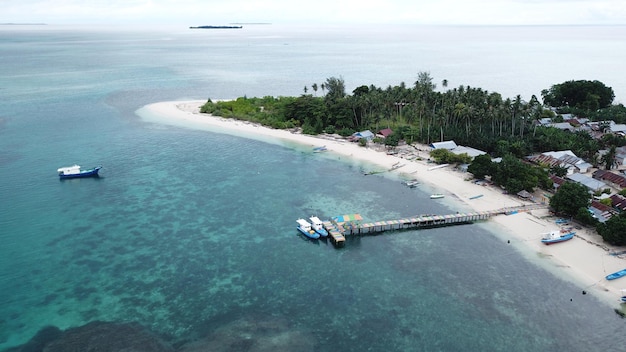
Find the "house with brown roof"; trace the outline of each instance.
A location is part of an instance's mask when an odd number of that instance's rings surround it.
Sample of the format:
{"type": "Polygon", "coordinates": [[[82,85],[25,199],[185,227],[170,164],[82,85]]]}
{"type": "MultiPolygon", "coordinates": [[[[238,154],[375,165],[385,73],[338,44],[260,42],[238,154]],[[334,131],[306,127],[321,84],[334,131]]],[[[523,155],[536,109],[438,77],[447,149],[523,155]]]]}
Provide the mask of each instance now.
{"type": "Polygon", "coordinates": [[[615,194],[611,196],[610,196],[612,207],[616,209],[621,211],[625,211],[626,209],[626,197],[623,196],[619,194],[615,194]]]}
{"type": "Polygon", "coordinates": [[[597,170],[593,172],[592,177],[595,179],[604,181],[613,187],[621,189],[626,188],[626,177],[612,172],[609,170],[597,170]]]}
{"type": "Polygon", "coordinates": [[[527,158],[530,162],[547,165],[550,167],[562,167],[566,169],[568,174],[570,175],[576,172],[585,173],[590,169],[591,165],[575,155],[571,150],[567,150],[565,151],[557,151],[547,152],[527,158]]]}
{"type": "Polygon", "coordinates": [[[386,128],[377,132],[377,134],[376,134],[378,137],[385,138],[392,134],[393,132],[390,128],[386,128]]]}

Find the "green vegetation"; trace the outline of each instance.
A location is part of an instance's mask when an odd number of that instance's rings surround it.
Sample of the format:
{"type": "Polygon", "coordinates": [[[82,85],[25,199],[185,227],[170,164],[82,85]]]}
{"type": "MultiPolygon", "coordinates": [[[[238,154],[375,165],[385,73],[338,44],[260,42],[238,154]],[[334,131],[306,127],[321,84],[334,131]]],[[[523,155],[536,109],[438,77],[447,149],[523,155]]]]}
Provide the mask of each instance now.
{"type": "Polygon", "coordinates": [[[597,231],[607,243],[618,246],[626,245],[626,212],[623,212],[618,215],[612,217],[603,223],[599,223],[596,227],[597,231]]]}
{"type": "MultiPolygon", "coordinates": [[[[287,97],[239,98],[233,101],[207,102],[201,110],[218,116],[247,120],[275,128],[289,128],[300,127],[306,134],[335,133],[346,136],[355,132],[368,129],[375,132],[384,128],[391,128],[394,132],[387,146],[393,147],[396,141],[404,140],[408,143],[418,142],[425,144],[446,140],[455,140],[457,144],[470,146],[485,151],[494,157],[511,154],[520,158],[534,152],[569,149],[582,158],[592,160],[597,151],[606,147],[604,142],[593,140],[586,132],[573,133],[554,128],[537,126],[534,122],[541,117],[554,117],[555,113],[543,107],[535,95],[528,101],[523,101],[519,95],[512,99],[503,99],[500,94],[473,87],[465,86],[449,89],[447,80],[442,81],[443,91],[436,91],[436,85],[428,72],[420,72],[412,86],[408,86],[403,82],[396,86],[383,88],[364,85],[358,87],[347,95],[343,78],[331,77],[321,84],[313,83],[300,97],[287,97]],[[321,87],[322,96],[317,96],[321,87]]],[[[559,83],[543,93],[549,102],[577,102],[563,92],[570,94],[576,88],[584,90],[578,96],[598,96],[600,110],[581,110],[589,104],[575,103],[582,117],[605,116],[602,111],[609,110],[626,118],[626,109],[622,106],[606,106],[613,98],[612,89],[596,81],[587,84],[559,83]],[[557,98],[564,95],[568,100],[557,98]]],[[[572,104],[559,108],[559,114],[572,109],[572,104]]]]}
{"type": "Polygon", "coordinates": [[[560,186],[554,196],[550,200],[550,207],[556,212],[571,217],[576,217],[582,208],[589,216],[587,209],[590,202],[591,196],[587,188],[581,184],[573,182],[566,182],[560,186]]]}
{"type": "Polygon", "coordinates": [[[602,82],[596,81],[579,80],[575,81],[571,80],[560,84],[553,85],[549,90],[543,90],[541,93],[545,104],[556,107],[570,107],[576,109],[582,109],[588,111],[595,111],[602,108],[610,107],[613,101],[615,96],[612,88],[605,86],[602,82]]]}
{"type": "Polygon", "coordinates": [[[208,113],[226,118],[232,118],[254,122],[270,127],[280,129],[292,128],[301,125],[298,121],[286,118],[288,113],[285,109],[292,104],[297,99],[290,97],[282,97],[276,98],[272,97],[254,98],[241,97],[231,101],[220,101],[214,103],[210,100],[202,106],[200,111],[203,113],[208,113]]]}
{"type": "Polygon", "coordinates": [[[473,161],[471,157],[465,153],[457,155],[446,149],[435,149],[430,153],[430,157],[438,164],[467,164],[473,161]]]}
{"type": "Polygon", "coordinates": [[[491,179],[494,183],[503,187],[509,194],[515,194],[523,190],[531,192],[537,187],[541,187],[545,189],[550,189],[552,183],[549,178],[547,170],[543,168],[527,164],[511,154],[503,156],[501,163],[493,163],[491,179]]]}

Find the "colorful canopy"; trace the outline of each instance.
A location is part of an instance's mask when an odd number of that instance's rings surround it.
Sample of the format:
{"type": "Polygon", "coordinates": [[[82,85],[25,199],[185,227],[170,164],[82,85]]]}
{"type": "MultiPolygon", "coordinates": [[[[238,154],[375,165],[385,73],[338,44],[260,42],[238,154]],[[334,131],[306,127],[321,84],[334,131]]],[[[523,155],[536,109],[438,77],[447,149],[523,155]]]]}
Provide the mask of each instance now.
{"type": "Polygon", "coordinates": [[[342,215],[334,217],[334,220],[338,223],[342,223],[352,221],[362,221],[363,219],[360,214],[349,214],[345,215],[342,215]]]}

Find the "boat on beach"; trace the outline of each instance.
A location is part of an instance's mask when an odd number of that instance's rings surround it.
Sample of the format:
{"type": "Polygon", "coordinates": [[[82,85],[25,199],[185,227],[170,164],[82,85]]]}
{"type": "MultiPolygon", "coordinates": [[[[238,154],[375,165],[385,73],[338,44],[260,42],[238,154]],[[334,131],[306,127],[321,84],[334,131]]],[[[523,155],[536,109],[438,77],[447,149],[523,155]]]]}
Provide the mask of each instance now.
{"type": "Polygon", "coordinates": [[[573,238],[575,234],[575,232],[571,231],[556,230],[545,233],[544,233],[542,237],[541,242],[547,245],[567,241],[573,238]]]}
{"type": "Polygon", "coordinates": [[[99,177],[98,172],[102,167],[100,166],[85,170],[82,170],[79,165],[75,165],[67,167],[62,167],[56,170],[60,178],[61,179],[82,178],[91,177],[99,177]]]}
{"type": "Polygon", "coordinates": [[[297,229],[303,234],[309,238],[314,239],[319,239],[320,235],[314,230],[312,229],[312,225],[307,221],[303,219],[299,219],[296,221],[298,224],[297,229]]]}
{"type": "Polygon", "coordinates": [[[444,195],[442,194],[432,194],[431,196],[430,194],[430,199],[439,199],[444,198],[444,195]]]}
{"type": "Polygon", "coordinates": [[[608,280],[613,280],[626,276],[626,269],[624,269],[617,272],[607,275],[606,278],[608,280]]]}
{"type": "Polygon", "coordinates": [[[317,217],[313,216],[308,219],[311,221],[311,225],[312,229],[322,237],[326,237],[328,236],[328,232],[324,229],[322,221],[317,217]]]}
{"type": "Polygon", "coordinates": [[[313,152],[317,153],[326,151],[328,150],[326,146],[318,146],[313,148],[313,152]]]}
{"type": "Polygon", "coordinates": [[[409,180],[404,182],[405,185],[410,188],[415,188],[418,184],[419,186],[419,181],[416,179],[412,179],[414,180],[409,180]]]}

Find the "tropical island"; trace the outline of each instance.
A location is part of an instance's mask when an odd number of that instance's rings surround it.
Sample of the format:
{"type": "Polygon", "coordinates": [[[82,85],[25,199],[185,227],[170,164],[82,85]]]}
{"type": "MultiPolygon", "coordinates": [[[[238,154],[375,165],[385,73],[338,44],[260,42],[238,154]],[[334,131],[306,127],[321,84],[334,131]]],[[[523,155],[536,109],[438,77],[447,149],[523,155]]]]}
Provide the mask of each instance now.
{"type": "Polygon", "coordinates": [[[440,164],[452,164],[462,167],[476,179],[493,183],[509,194],[531,195],[539,193],[548,195],[550,207],[554,213],[595,229],[607,243],[618,246],[626,245],[626,179],[619,170],[626,159],[626,108],[621,104],[613,105],[614,90],[598,81],[570,81],[555,85],[541,92],[543,103],[534,94],[528,102],[519,97],[505,99],[500,94],[468,86],[447,89],[447,80],[442,81],[443,91],[438,91],[429,72],[421,72],[411,88],[404,83],[384,88],[362,85],[347,95],[343,78],[331,77],[319,85],[314,83],[298,97],[270,97],[254,98],[242,97],[229,101],[207,101],[201,108],[201,112],[223,117],[254,122],[270,128],[296,130],[306,135],[333,134],[353,140],[362,147],[373,144],[384,145],[391,154],[400,145],[441,145],[452,140],[452,148],[436,148],[429,153],[428,160],[440,164]],[[360,131],[387,131],[368,138],[358,138],[360,131]],[[453,146],[464,146],[480,152],[471,155],[453,146]],[[592,176],[580,177],[594,169],[592,176]]]}

